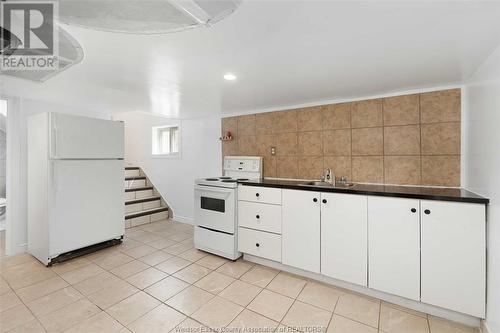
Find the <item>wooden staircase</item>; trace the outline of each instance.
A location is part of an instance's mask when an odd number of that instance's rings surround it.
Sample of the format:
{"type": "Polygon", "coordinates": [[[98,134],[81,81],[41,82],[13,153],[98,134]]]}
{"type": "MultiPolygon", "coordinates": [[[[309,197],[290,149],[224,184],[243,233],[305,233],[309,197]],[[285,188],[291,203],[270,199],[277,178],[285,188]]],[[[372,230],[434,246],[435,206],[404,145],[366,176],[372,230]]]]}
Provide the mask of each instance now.
{"type": "Polygon", "coordinates": [[[144,173],[140,167],[125,167],[125,227],[128,228],[161,220],[166,219],[172,215],[168,205],[144,173]]]}

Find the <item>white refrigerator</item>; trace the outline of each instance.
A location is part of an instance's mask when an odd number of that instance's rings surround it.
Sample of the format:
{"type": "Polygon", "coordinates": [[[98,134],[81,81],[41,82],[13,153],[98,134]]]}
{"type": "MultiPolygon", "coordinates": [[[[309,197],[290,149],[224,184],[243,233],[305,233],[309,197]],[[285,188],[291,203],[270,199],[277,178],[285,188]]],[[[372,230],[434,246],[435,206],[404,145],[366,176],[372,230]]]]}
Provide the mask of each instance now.
{"type": "Polygon", "coordinates": [[[71,252],[97,244],[121,238],[124,234],[124,123],[120,122],[50,112],[31,116],[28,121],[28,251],[45,265],[49,265],[71,252]]]}

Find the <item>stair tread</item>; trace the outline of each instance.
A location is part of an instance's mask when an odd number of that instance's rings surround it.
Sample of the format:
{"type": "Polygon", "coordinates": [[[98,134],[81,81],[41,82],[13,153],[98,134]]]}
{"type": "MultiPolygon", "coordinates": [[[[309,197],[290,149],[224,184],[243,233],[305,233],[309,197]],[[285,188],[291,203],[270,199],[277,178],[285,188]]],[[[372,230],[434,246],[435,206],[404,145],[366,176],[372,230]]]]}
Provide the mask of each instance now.
{"type": "Polygon", "coordinates": [[[135,218],[147,215],[149,215],[161,212],[168,211],[168,207],[160,207],[156,208],[129,213],[125,215],[125,219],[128,219],[135,218]]]}
{"type": "Polygon", "coordinates": [[[140,180],[146,179],[146,177],[144,176],[131,176],[129,177],[125,177],[125,181],[140,180]]]}
{"type": "Polygon", "coordinates": [[[153,186],[145,186],[141,187],[133,187],[127,188],[126,187],[125,192],[131,192],[147,190],[152,190],[153,188],[153,186]]]}
{"type": "Polygon", "coordinates": [[[148,197],[134,199],[130,199],[125,201],[125,205],[133,204],[137,203],[153,201],[159,200],[162,198],[159,196],[152,196],[148,197]]]}

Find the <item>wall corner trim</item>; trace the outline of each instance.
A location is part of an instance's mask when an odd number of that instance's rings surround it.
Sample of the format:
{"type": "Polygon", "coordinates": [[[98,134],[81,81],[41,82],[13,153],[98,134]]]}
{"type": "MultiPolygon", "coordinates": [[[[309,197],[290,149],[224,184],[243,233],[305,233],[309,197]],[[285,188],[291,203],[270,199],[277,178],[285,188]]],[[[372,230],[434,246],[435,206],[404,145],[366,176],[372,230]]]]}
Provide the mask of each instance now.
{"type": "Polygon", "coordinates": [[[489,325],[488,327],[486,320],[481,320],[480,329],[481,333],[494,333],[489,329],[489,325]]]}

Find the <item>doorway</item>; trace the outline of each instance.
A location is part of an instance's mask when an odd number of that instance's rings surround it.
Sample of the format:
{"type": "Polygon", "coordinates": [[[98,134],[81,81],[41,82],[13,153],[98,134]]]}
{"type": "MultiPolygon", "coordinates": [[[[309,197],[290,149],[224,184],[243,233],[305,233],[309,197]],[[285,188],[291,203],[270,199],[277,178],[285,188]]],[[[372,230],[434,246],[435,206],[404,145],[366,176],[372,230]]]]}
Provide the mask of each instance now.
{"type": "Polygon", "coordinates": [[[5,255],[6,249],[5,231],[6,227],[6,183],[7,177],[6,173],[7,141],[7,101],[0,98],[0,257],[5,255]]]}

